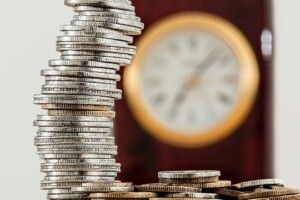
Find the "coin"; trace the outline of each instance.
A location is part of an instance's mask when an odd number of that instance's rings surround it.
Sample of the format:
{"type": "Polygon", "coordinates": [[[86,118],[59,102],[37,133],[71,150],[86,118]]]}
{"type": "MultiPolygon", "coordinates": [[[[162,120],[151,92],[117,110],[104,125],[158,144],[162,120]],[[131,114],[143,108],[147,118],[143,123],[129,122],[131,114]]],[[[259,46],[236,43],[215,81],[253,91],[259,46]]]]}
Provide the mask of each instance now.
{"type": "Polygon", "coordinates": [[[47,195],[48,199],[83,199],[87,198],[88,195],[86,194],[49,194],[47,195]]]}
{"type": "Polygon", "coordinates": [[[213,192],[219,195],[227,197],[231,197],[238,198],[238,197],[240,194],[244,194],[244,192],[239,191],[231,189],[225,188],[215,188],[211,190],[213,192]]]}
{"type": "Polygon", "coordinates": [[[70,60],[50,60],[49,62],[49,66],[77,66],[84,67],[82,66],[88,67],[109,68],[117,70],[121,69],[120,68],[120,66],[116,64],[110,63],[105,63],[94,61],[88,61],[70,60]]]}
{"type": "Polygon", "coordinates": [[[109,17],[120,18],[124,19],[131,20],[139,22],[141,21],[141,18],[134,15],[125,13],[109,12],[101,11],[103,12],[99,11],[81,11],[80,14],[82,16],[94,16],[109,17]]]}
{"type": "Polygon", "coordinates": [[[269,189],[259,188],[255,190],[253,191],[255,192],[247,192],[238,195],[238,199],[243,200],[250,199],[265,198],[278,196],[291,195],[298,194],[299,192],[299,190],[297,189],[288,188],[274,189],[276,190],[269,189]]]}
{"type": "Polygon", "coordinates": [[[203,171],[196,171],[190,170],[192,171],[163,171],[158,173],[158,177],[161,178],[177,178],[175,179],[184,178],[197,178],[212,177],[219,176],[221,175],[220,171],[213,171],[215,170],[207,171],[209,170],[203,171]]]}
{"type": "Polygon", "coordinates": [[[197,188],[181,186],[171,186],[166,184],[160,183],[154,183],[152,184],[146,184],[138,186],[135,186],[135,188],[137,191],[148,192],[168,192],[166,193],[173,192],[201,192],[201,189],[197,188]]]}
{"type": "Polygon", "coordinates": [[[91,158],[100,159],[107,159],[112,158],[112,155],[96,154],[83,154],[85,153],[79,154],[75,153],[71,154],[57,153],[58,154],[53,153],[55,154],[47,153],[49,154],[43,154],[39,155],[41,159],[75,159],[84,158],[88,158],[93,159],[91,158]]]}
{"type": "MultiPolygon", "coordinates": [[[[167,198],[160,197],[158,198],[151,198],[148,200],[191,200],[191,198],[167,198]]],[[[194,200],[207,200],[204,198],[192,198],[194,200]]],[[[222,200],[220,199],[209,199],[212,200],[222,200]]]]}
{"type": "Polygon", "coordinates": [[[144,199],[153,198],[157,197],[157,194],[152,192],[114,192],[112,193],[94,193],[90,194],[89,198],[103,198],[114,199],[118,198],[123,199],[144,199]]]}
{"type": "Polygon", "coordinates": [[[131,11],[124,10],[120,9],[108,8],[97,7],[91,6],[81,6],[77,5],[79,6],[75,6],[74,11],[77,12],[90,11],[103,12],[118,13],[122,14],[131,15],[135,16],[135,12],[131,11]]]}
{"type": "MultiPolygon", "coordinates": [[[[115,112],[113,111],[97,111],[79,110],[49,110],[48,113],[51,116],[59,115],[72,116],[90,116],[103,117],[114,118],[115,116],[115,112]]],[[[79,131],[82,132],[86,132],[84,131],[79,131]]],[[[97,132],[96,130],[95,132],[97,132]]]]}
{"type": "Polygon", "coordinates": [[[213,182],[196,183],[172,183],[168,185],[177,186],[181,186],[203,188],[222,188],[226,187],[231,186],[231,181],[227,181],[219,180],[221,181],[213,182]]]}
{"type": "Polygon", "coordinates": [[[111,120],[105,117],[101,117],[87,116],[54,116],[42,115],[38,115],[37,118],[38,121],[62,121],[67,122],[65,121],[71,122],[69,121],[80,122],[107,122],[111,120]]]}
{"type": "Polygon", "coordinates": [[[46,95],[35,95],[34,98],[34,103],[39,104],[69,104],[92,105],[110,106],[114,106],[114,102],[112,98],[102,97],[100,98],[96,96],[73,95],[54,95],[48,94],[46,95]]]}
{"type": "Polygon", "coordinates": [[[283,181],[279,179],[262,179],[260,180],[249,181],[238,183],[231,186],[233,187],[241,189],[244,188],[260,186],[267,185],[284,185],[283,181]]]}
{"type": "Polygon", "coordinates": [[[219,177],[217,176],[213,177],[209,177],[197,178],[161,178],[158,180],[162,183],[191,183],[189,184],[198,183],[213,182],[217,182],[219,179],[219,177]]]}
{"type": "Polygon", "coordinates": [[[129,192],[133,191],[134,188],[132,186],[128,187],[123,187],[117,186],[115,187],[111,186],[113,187],[104,186],[100,187],[102,186],[95,187],[89,186],[85,186],[83,187],[72,187],[72,192],[94,192],[92,193],[99,192],[129,192]]]}
{"type": "MultiPolygon", "coordinates": [[[[132,183],[130,182],[95,182],[91,183],[82,183],[82,186],[85,187],[131,187],[132,185],[132,183]]],[[[88,173],[94,173],[92,172],[85,172],[88,173]]]]}
{"type": "Polygon", "coordinates": [[[50,110],[60,110],[58,109],[65,110],[84,110],[101,111],[107,111],[111,110],[111,107],[107,106],[103,106],[89,105],[82,105],[62,104],[45,104],[41,105],[42,110],[43,109],[50,110]]]}
{"type": "Polygon", "coordinates": [[[171,194],[166,194],[165,197],[174,198],[194,198],[211,199],[217,199],[218,197],[218,195],[213,193],[169,193],[171,194]]]}

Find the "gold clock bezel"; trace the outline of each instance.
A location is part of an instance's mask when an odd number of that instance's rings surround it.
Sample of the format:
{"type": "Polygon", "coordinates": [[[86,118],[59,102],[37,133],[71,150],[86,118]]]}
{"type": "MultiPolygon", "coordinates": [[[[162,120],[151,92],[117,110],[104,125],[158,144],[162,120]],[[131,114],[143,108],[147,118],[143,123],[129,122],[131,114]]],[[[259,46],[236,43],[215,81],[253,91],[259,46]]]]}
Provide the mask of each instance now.
{"type": "Polygon", "coordinates": [[[251,46],[243,34],[233,25],[229,22],[219,17],[210,14],[189,12],[173,15],[161,20],[150,28],[140,39],[137,44],[138,50],[137,54],[134,59],[132,65],[126,68],[124,74],[124,84],[127,101],[136,119],[145,130],[157,139],[172,146],[187,148],[192,148],[206,146],[217,142],[231,135],[241,124],[249,113],[255,99],[259,82],[259,76],[257,60],[251,46]],[[152,46],[161,38],[174,31],[183,29],[185,28],[195,28],[211,32],[223,39],[234,52],[240,64],[240,81],[239,96],[236,105],[228,117],[216,126],[205,131],[189,133],[179,132],[172,130],[160,122],[148,111],[146,106],[143,101],[141,85],[141,75],[142,64],[152,46]]]}

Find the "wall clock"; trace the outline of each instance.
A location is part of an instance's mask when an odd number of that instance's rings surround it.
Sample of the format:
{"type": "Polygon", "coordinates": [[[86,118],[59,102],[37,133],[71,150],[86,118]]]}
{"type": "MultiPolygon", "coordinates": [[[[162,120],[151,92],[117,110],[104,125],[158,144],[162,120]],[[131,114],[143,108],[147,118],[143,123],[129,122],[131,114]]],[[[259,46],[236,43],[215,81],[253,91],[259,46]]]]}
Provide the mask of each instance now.
{"type": "Polygon", "coordinates": [[[122,172],[118,175],[121,181],[132,181],[136,184],[157,182],[157,172],[163,170],[217,169],[222,171],[222,179],[230,179],[236,182],[246,180],[273,177],[272,158],[272,40],[272,6],[268,0],[162,0],[132,0],[138,15],[142,17],[146,28],[143,35],[136,40],[140,48],[133,65],[125,70],[123,83],[119,87],[123,88],[124,98],[115,105],[117,113],[115,131],[118,147],[118,162],[122,162],[122,172]]]}
{"type": "Polygon", "coordinates": [[[191,12],[171,15],[149,28],[137,45],[139,50],[131,66],[126,69],[124,75],[124,83],[129,105],[137,121],[152,135],[159,140],[170,145],[189,148],[198,147],[215,143],[223,139],[234,131],[238,127],[248,114],[256,94],[259,79],[257,62],[252,48],[242,33],[228,21],[210,14],[191,12]]]}

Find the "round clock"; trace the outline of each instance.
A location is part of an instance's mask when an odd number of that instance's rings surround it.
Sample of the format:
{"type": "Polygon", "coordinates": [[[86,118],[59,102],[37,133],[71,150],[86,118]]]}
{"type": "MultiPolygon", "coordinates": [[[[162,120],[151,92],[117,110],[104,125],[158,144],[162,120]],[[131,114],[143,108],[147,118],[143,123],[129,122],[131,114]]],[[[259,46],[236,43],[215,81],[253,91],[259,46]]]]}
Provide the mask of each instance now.
{"type": "Polygon", "coordinates": [[[225,20],[212,15],[200,13],[183,13],[168,17],[150,28],[138,42],[138,52],[134,59],[133,64],[125,69],[124,82],[127,100],[136,119],[148,132],[160,141],[176,146],[190,148],[213,144],[229,136],[243,122],[252,106],[257,91],[259,79],[258,66],[253,50],[244,36],[236,27],[225,20]]]}

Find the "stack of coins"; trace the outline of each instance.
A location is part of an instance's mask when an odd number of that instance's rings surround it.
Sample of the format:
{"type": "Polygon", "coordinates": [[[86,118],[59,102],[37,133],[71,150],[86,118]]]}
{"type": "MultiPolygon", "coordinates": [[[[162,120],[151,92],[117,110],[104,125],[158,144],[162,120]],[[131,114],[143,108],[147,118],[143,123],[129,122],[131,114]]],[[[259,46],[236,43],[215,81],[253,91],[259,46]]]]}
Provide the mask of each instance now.
{"type": "Polygon", "coordinates": [[[136,52],[136,47],[129,45],[133,40],[133,35],[140,34],[144,26],[139,17],[136,17],[135,12],[130,0],[65,0],[65,4],[74,8],[77,13],[70,25],[61,26],[62,33],[57,39],[57,49],[61,54],[61,58],[49,61],[50,69],[42,70],[41,74],[45,77],[46,81],[42,88],[42,94],[34,95],[34,103],[41,105],[43,109],[48,111],[47,115],[40,115],[34,123],[38,130],[35,142],[40,158],[44,161],[41,165],[41,169],[46,175],[41,184],[42,189],[48,190],[48,199],[84,199],[89,196],[89,192],[77,192],[76,188],[72,191],[73,187],[81,187],[86,183],[96,184],[105,182],[105,192],[116,191],[132,191],[132,186],[121,187],[116,179],[117,174],[120,170],[120,164],[115,161],[114,157],[117,153],[117,147],[112,133],[114,113],[114,101],[121,98],[123,92],[117,88],[116,83],[121,79],[117,72],[121,67],[130,64],[133,56],[136,52]],[[108,186],[116,183],[118,187],[108,186]]]}
{"type": "Polygon", "coordinates": [[[157,173],[160,183],[144,184],[145,185],[135,186],[136,191],[150,192],[154,192],[158,193],[159,197],[157,198],[153,198],[150,200],[176,200],[199,199],[217,199],[219,198],[217,194],[206,191],[212,188],[224,188],[231,185],[231,181],[220,181],[219,176],[221,175],[220,171],[165,171],[157,173]]]}
{"type": "Polygon", "coordinates": [[[291,188],[284,187],[283,182],[279,179],[263,179],[261,180],[256,180],[239,183],[231,186],[227,188],[219,189],[213,189],[212,191],[216,193],[221,197],[225,199],[251,200],[299,200],[300,198],[299,190],[291,188]]]}
{"type": "Polygon", "coordinates": [[[134,190],[132,183],[116,182],[112,183],[102,182],[104,183],[99,182],[97,183],[83,183],[82,186],[78,187],[73,187],[72,190],[73,193],[82,194],[89,194],[88,197],[89,199],[114,200],[122,200],[120,199],[129,200],[148,200],[149,198],[153,198],[157,197],[157,193],[147,192],[133,192],[134,190]]]}

